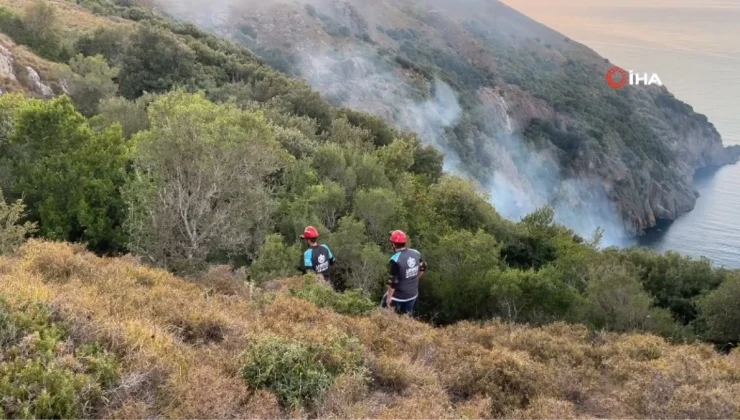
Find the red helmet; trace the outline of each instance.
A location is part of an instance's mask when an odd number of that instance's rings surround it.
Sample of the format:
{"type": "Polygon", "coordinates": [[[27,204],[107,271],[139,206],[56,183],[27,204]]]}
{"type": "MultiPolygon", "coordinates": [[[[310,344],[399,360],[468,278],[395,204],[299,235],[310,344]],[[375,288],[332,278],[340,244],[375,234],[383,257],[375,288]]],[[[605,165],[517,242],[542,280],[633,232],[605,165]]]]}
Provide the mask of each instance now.
{"type": "Polygon", "coordinates": [[[316,228],[312,226],[307,226],[309,227],[306,227],[302,235],[301,234],[301,238],[306,239],[314,239],[318,238],[319,234],[316,228]]]}
{"type": "Polygon", "coordinates": [[[406,235],[403,231],[397,230],[391,232],[390,237],[390,242],[396,244],[403,244],[407,243],[407,237],[406,235]]]}

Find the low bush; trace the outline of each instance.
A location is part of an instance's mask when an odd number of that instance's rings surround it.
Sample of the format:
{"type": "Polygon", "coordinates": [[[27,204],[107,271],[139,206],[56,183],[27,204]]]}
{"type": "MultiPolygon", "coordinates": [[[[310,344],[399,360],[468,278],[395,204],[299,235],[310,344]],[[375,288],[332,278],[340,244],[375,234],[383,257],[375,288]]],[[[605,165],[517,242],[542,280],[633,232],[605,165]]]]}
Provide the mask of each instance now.
{"type": "Polygon", "coordinates": [[[244,380],[255,389],[266,389],[277,395],[282,405],[289,407],[309,406],[313,407],[319,404],[326,393],[331,387],[336,377],[343,373],[358,369],[364,363],[360,354],[351,354],[345,359],[337,359],[331,355],[335,346],[343,346],[339,342],[326,345],[311,344],[290,340],[269,334],[255,336],[244,355],[245,363],[241,371],[244,380]]]}
{"type": "Polygon", "coordinates": [[[321,308],[330,308],[337,313],[356,316],[361,316],[369,314],[378,305],[366,297],[362,290],[356,289],[339,293],[335,291],[329,286],[318,284],[308,279],[304,281],[303,287],[291,289],[291,295],[310,301],[321,308]]]}
{"type": "Polygon", "coordinates": [[[21,200],[18,200],[14,203],[9,204],[5,202],[4,195],[0,188],[0,255],[12,253],[20,246],[28,235],[34,233],[36,229],[36,224],[29,222],[22,222],[26,215],[25,206],[21,200]]]}
{"type": "Polygon", "coordinates": [[[96,344],[83,345],[75,348],[66,336],[66,329],[57,323],[48,308],[40,304],[26,305],[15,311],[0,300],[0,396],[0,415],[4,418],[79,418],[92,416],[104,401],[104,392],[117,382],[119,375],[119,368],[115,357],[96,344]]]}

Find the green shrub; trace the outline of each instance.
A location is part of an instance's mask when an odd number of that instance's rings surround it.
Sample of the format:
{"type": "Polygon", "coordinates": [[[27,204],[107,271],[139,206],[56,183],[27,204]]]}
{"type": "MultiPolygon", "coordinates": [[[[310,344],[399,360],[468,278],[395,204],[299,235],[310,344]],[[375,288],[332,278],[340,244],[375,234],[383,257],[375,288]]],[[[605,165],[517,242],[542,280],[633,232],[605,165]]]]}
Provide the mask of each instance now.
{"type": "Polygon", "coordinates": [[[6,203],[2,190],[0,188],[0,255],[12,253],[21,245],[28,235],[36,232],[36,224],[29,222],[22,222],[26,215],[25,204],[20,200],[10,204],[6,203]]]}
{"type": "Polygon", "coordinates": [[[71,49],[65,42],[57,17],[57,8],[52,4],[41,0],[37,0],[26,9],[23,17],[18,17],[4,10],[0,12],[0,27],[18,43],[26,45],[39,55],[52,61],[65,62],[71,58],[71,49]]]}
{"type": "Polygon", "coordinates": [[[378,305],[367,298],[361,289],[354,289],[339,293],[335,291],[330,287],[313,282],[308,278],[304,283],[303,287],[290,290],[292,295],[309,301],[321,308],[330,308],[336,312],[342,314],[357,316],[361,316],[369,314],[378,305]]]}
{"type": "Polygon", "coordinates": [[[118,79],[121,94],[128,99],[134,99],[146,92],[153,93],[162,93],[171,89],[177,85],[185,85],[190,82],[194,75],[196,55],[192,49],[185,45],[170,32],[149,26],[142,26],[132,37],[121,63],[121,69],[118,79]]]}
{"type": "Polygon", "coordinates": [[[259,250],[257,259],[251,265],[248,271],[251,278],[259,284],[263,283],[267,281],[296,274],[298,266],[300,253],[296,246],[288,246],[285,244],[282,236],[278,234],[267,235],[264,245],[259,250]]]}
{"type": "Polygon", "coordinates": [[[119,190],[126,181],[126,159],[127,149],[124,144],[120,127],[114,126],[101,133],[96,133],[90,128],[87,120],[77,111],[69,98],[64,96],[49,101],[27,100],[18,107],[14,124],[14,131],[5,142],[0,143],[0,154],[9,158],[12,162],[10,168],[13,178],[17,180],[7,193],[16,199],[22,197],[28,208],[28,219],[39,224],[39,234],[47,238],[74,242],[83,241],[88,243],[91,249],[102,251],[121,250],[125,241],[121,225],[126,214],[119,190]]]}
{"type": "Polygon", "coordinates": [[[0,413],[9,418],[78,418],[91,416],[103,401],[105,391],[117,382],[119,375],[118,364],[114,356],[103,350],[96,344],[83,345],[75,350],[66,342],[66,329],[53,320],[51,311],[43,305],[26,305],[17,310],[12,310],[0,300],[0,396],[0,413]]]}
{"type": "Polygon", "coordinates": [[[740,277],[736,274],[724,281],[720,287],[710,293],[700,300],[699,306],[701,310],[701,318],[707,327],[706,337],[711,340],[718,342],[732,342],[736,343],[740,342],[740,305],[737,304],[740,299],[740,277]]]}
{"type": "Polygon", "coordinates": [[[357,344],[347,339],[341,339],[330,345],[322,345],[300,342],[271,335],[256,336],[244,354],[245,362],[241,370],[242,377],[253,388],[271,390],[285,407],[314,406],[319,404],[328,389],[332,386],[334,379],[342,373],[360,369],[363,363],[362,353],[353,348],[357,344]]]}
{"type": "Polygon", "coordinates": [[[0,394],[4,395],[4,401],[9,401],[13,403],[3,403],[5,414],[10,417],[37,418],[77,418],[81,416],[82,400],[96,402],[100,397],[98,390],[89,382],[89,378],[81,377],[55,363],[46,363],[37,359],[29,361],[21,360],[0,365],[0,394]],[[81,396],[83,390],[87,391],[81,396]]]}

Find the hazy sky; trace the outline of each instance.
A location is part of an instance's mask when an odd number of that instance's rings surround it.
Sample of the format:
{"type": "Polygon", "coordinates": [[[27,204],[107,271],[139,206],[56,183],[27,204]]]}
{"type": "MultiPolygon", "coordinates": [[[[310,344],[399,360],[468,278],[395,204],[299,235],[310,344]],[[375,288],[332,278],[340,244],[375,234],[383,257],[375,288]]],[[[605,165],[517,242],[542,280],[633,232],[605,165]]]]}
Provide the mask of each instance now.
{"type": "Polygon", "coordinates": [[[502,0],[507,4],[536,20],[590,47],[620,66],[640,72],[657,73],[670,90],[705,114],[716,124],[727,142],[740,144],[740,110],[737,99],[740,95],[740,29],[740,0],[502,0]]]}
{"type": "Polygon", "coordinates": [[[644,44],[645,48],[669,48],[675,50],[728,56],[740,62],[740,0],[503,0],[509,5],[531,17],[607,55],[619,52],[619,44],[627,40],[644,44]]]}

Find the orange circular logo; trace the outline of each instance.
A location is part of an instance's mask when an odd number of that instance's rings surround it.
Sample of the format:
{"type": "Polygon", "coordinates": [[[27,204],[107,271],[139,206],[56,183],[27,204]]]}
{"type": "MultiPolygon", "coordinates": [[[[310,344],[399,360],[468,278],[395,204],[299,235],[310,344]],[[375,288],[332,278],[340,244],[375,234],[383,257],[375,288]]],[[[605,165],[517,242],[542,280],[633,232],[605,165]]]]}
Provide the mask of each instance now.
{"type": "Polygon", "coordinates": [[[629,79],[629,75],[627,71],[617,66],[613,66],[606,74],[606,80],[608,85],[614,89],[620,89],[624,87],[628,83],[629,79]]]}

